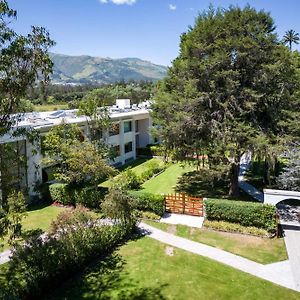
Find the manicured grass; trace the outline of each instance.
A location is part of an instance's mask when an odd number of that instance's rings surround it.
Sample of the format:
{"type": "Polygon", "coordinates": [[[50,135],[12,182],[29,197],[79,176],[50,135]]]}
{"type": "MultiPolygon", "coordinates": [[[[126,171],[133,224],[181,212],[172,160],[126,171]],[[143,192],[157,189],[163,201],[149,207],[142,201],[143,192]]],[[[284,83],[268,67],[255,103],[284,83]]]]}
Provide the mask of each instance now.
{"type": "Polygon", "coordinates": [[[68,105],[66,104],[47,104],[43,105],[35,105],[34,107],[35,111],[39,112],[50,111],[61,110],[68,109],[68,105]]]}
{"type": "MultiPolygon", "coordinates": [[[[40,229],[41,231],[46,232],[49,228],[52,221],[55,220],[59,213],[63,211],[66,208],[56,207],[58,206],[42,205],[38,205],[34,206],[30,206],[26,217],[23,219],[22,224],[23,228],[23,232],[26,236],[26,232],[30,231],[31,230],[36,230],[40,229]]],[[[0,249],[0,251],[2,251],[8,248],[9,248],[9,246],[7,242],[7,239],[4,239],[4,247],[0,249]]]]}
{"type": "Polygon", "coordinates": [[[149,180],[142,185],[142,191],[157,194],[164,194],[173,193],[175,192],[174,188],[177,182],[178,178],[178,177],[187,172],[194,170],[194,166],[179,164],[181,163],[174,163],[169,167],[161,174],[149,180]]]}
{"type": "Polygon", "coordinates": [[[148,237],[144,237],[130,242],[120,248],[116,256],[112,256],[101,263],[95,261],[84,274],[80,274],[64,283],[60,290],[55,287],[56,293],[46,299],[145,299],[174,299],[178,300],[201,299],[255,299],[290,299],[299,299],[299,293],[273,284],[214,261],[182,250],[165,245],[148,237]],[[171,255],[167,253],[173,252],[171,255]]]}
{"type": "Polygon", "coordinates": [[[192,228],[182,225],[171,225],[150,221],[144,221],[148,224],[164,231],[174,232],[176,235],[198,242],[202,243],[227,251],[244,257],[263,264],[267,264],[285,260],[288,259],[284,241],[283,238],[276,238],[270,239],[246,235],[222,232],[215,231],[203,228],[192,228]]]}

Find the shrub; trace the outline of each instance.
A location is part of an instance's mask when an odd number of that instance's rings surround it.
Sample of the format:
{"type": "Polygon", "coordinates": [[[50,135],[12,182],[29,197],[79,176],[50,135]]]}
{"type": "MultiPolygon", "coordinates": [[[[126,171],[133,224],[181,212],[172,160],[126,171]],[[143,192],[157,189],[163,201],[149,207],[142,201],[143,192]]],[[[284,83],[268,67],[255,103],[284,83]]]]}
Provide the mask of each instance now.
{"type": "Polygon", "coordinates": [[[228,200],[214,200],[210,199],[205,201],[206,218],[211,221],[224,221],[232,223],[237,223],[243,226],[262,228],[270,232],[275,232],[277,227],[276,214],[276,209],[274,206],[251,202],[247,202],[228,200]]]}
{"type": "Polygon", "coordinates": [[[141,211],[141,216],[143,219],[156,220],[160,220],[161,216],[158,215],[152,212],[146,211],[142,212],[141,211]]]}
{"type": "Polygon", "coordinates": [[[163,215],[165,211],[165,207],[164,196],[162,195],[158,195],[149,193],[133,192],[131,194],[136,200],[136,204],[135,202],[136,209],[140,210],[141,211],[145,211],[152,212],[159,216],[163,215]]]}
{"type": "Polygon", "coordinates": [[[88,208],[95,209],[99,209],[101,204],[102,203],[107,192],[107,188],[99,188],[98,186],[97,190],[95,187],[85,187],[83,188],[74,190],[74,200],[76,204],[76,205],[80,204],[88,208]]]}
{"type": "Polygon", "coordinates": [[[213,221],[205,220],[204,225],[205,227],[210,228],[216,230],[228,232],[233,232],[258,236],[264,237],[268,237],[270,236],[266,230],[261,228],[253,227],[249,227],[243,226],[239,224],[226,222],[224,221],[213,221]]]}
{"type": "Polygon", "coordinates": [[[49,186],[49,190],[51,198],[52,201],[56,201],[64,205],[73,205],[75,204],[75,200],[72,196],[71,190],[68,184],[62,183],[56,183],[49,186]]]}
{"type": "Polygon", "coordinates": [[[141,182],[141,181],[138,175],[131,170],[132,169],[128,169],[122,173],[123,176],[121,177],[125,180],[126,184],[126,188],[135,190],[140,188],[141,182]]]}
{"type": "Polygon", "coordinates": [[[91,218],[86,211],[75,210],[72,212],[64,212],[64,215],[60,217],[53,227],[53,231],[45,240],[39,236],[31,237],[23,246],[18,246],[13,250],[12,257],[4,273],[5,281],[1,286],[1,290],[7,294],[7,299],[40,299],[47,294],[47,290],[51,289],[82,268],[93,259],[103,256],[111,252],[114,248],[129,233],[123,226],[100,226],[95,222],[91,218]]]}

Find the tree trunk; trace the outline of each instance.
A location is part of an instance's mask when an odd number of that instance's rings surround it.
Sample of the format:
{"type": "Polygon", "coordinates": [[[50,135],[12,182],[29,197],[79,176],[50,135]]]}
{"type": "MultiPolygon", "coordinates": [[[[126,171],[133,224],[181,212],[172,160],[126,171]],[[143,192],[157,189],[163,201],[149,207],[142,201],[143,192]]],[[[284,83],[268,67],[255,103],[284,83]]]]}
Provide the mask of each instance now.
{"type": "Polygon", "coordinates": [[[230,176],[230,185],[229,196],[236,198],[239,196],[239,186],[238,179],[240,167],[240,164],[238,163],[233,163],[231,167],[230,176]]]}

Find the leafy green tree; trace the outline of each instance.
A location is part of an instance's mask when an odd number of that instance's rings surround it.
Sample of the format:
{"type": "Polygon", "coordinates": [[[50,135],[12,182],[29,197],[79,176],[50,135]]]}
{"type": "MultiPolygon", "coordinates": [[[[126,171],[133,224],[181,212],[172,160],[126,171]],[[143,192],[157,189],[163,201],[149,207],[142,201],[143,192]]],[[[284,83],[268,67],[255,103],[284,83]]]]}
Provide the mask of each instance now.
{"type": "Polygon", "coordinates": [[[285,34],[283,38],[283,40],[284,44],[288,44],[289,45],[289,49],[292,50],[292,46],[293,42],[295,44],[299,44],[299,39],[300,41],[299,34],[300,33],[297,33],[293,30],[288,30],[285,34]]]}
{"type": "Polygon", "coordinates": [[[42,83],[46,83],[49,79],[49,75],[52,70],[52,63],[48,55],[48,49],[55,43],[50,39],[48,31],[41,27],[32,27],[32,31],[26,36],[18,35],[10,26],[12,21],[17,17],[17,12],[9,7],[6,0],[0,1],[0,70],[1,74],[0,83],[0,95],[1,99],[0,106],[0,136],[8,131],[17,118],[11,118],[12,113],[22,112],[21,99],[25,97],[27,90],[31,85],[35,84],[38,78],[42,83]]]}
{"type": "Polygon", "coordinates": [[[230,181],[229,195],[239,196],[238,179],[241,155],[250,149],[258,151],[261,145],[258,141],[263,141],[267,145],[277,145],[279,136],[287,134],[280,123],[285,117],[285,109],[291,106],[292,96],[297,84],[296,72],[292,55],[279,41],[274,29],[274,23],[269,14],[263,11],[258,11],[248,6],[243,9],[232,6],[227,9],[210,9],[200,14],[195,23],[188,31],[181,36],[180,54],[174,61],[164,81],[160,83],[153,108],[153,117],[158,129],[158,133],[167,147],[176,150],[176,159],[186,160],[191,157],[207,156],[209,167],[228,174],[230,181]]]}
{"type": "Polygon", "coordinates": [[[298,142],[293,142],[289,147],[283,154],[282,157],[286,159],[286,165],[283,170],[283,171],[279,176],[277,180],[279,187],[285,189],[296,191],[300,191],[300,143],[298,142]]]}
{"type": "Polygon", "coordinates": [[[87,184],[96,184],[110,175],[114,175],[114,169],[107,164],[107,152],[105,149],[99,148],[84,137],[80,129],[77,125],[62,124],[51,129],[46,135],[43,141],[43,151],[45,155],[44,163],[54,167],[56,171],[55,177],[63,182],[74,185],[87,184]]]}

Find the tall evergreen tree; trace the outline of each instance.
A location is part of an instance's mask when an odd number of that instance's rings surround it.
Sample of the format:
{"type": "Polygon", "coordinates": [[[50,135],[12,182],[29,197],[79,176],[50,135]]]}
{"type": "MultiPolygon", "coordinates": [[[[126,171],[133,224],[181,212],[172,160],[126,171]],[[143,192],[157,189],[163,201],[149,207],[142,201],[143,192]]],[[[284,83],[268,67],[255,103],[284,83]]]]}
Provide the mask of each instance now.
{"type": "Polygon", "coordinates": [[[292,54],[280,43],[274,30],[274,23],[269,14],[263,11],[258,11],[248,6],[243,9],[231,6],[227,9],[211,9],[200,14],[195,23],[188,31],[181,36],[180,53],[173,63],[165,80],[161,82],[153,109],[154,122],[158,125],[160,135],[167,147],[175,149],[179,159],[183,159],[203,153],[207,154],[210,168],[221,167],[228,172],[230,179],[230,195],[237,196],[239,192],[238,185],[238,178],[241,156],[245,151],[266,149],[277,142],[277,138],[284,133],[280,123],[284,115],[284,109],[290,106],[290,96],[296,87],[296,77],[292,54]]]}

